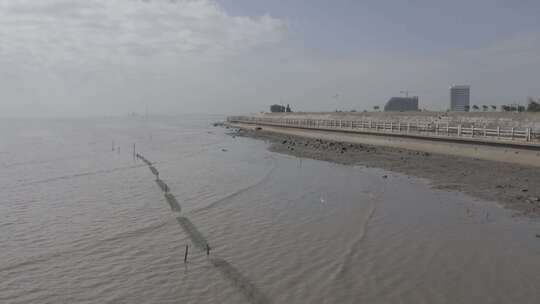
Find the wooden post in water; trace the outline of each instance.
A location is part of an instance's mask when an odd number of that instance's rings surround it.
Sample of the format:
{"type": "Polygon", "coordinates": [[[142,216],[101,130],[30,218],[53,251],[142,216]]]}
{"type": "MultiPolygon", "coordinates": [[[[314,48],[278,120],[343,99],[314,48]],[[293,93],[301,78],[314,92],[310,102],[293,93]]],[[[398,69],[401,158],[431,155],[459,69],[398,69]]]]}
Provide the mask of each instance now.
{"type": "Polygon", "coordinates": [[[185,254],[184,263],[187,263],[188,251],[188,245],[186,245],[185,250],[185,254]]]}
{"type": "Polygon", "coordinates": [[[133,157],[135,160],[136,156],[136,145],[134,142],[133,147],[133,157]]]}
{"type": "Polygon", "coordinates": [[[210,248],[207,242],[206,247],[206,251],[208,257],[210,253],[210,248]]]}

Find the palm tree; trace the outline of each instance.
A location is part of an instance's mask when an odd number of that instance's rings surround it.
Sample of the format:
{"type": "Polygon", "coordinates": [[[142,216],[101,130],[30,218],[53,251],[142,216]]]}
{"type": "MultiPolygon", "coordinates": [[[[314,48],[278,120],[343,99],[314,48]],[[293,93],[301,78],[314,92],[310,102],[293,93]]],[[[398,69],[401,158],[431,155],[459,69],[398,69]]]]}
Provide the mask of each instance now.
{"type": "Polygon", "coordinates": [[[465,111],[468,112],[470,111],[470,106],[468,105],[465,106],[465,111]]]}
{"type": "Polygon", "coordinates": [[[497,110],[497,106],[495,105],[491,105],[492,110],[495,111],[497,110]]]}
{"type": "Polygon", "coordinates": [[[379,106],[375,106],[372,108],[376,111],[378,111],[380,107],[379,106]]]}
{"type": "Polygon", "coordinates": [[[475,110],[479,110],[479,107],[477,105],[473,105],[473,109],[475,110]]]}
{"type": "Polygon", "coordinates": [[[488,106],[486,105],[482,105],[483,110],[484,112],[488,110],[488,106]]]}

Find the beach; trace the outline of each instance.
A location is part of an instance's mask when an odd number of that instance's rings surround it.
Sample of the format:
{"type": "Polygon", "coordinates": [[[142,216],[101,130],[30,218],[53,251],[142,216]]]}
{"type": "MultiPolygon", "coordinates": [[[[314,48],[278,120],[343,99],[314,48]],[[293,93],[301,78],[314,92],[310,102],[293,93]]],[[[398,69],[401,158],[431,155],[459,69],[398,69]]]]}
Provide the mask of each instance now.
{"type": "Polygon", "coordinates": [[[269,150],[304,158],[309,158],[349,165],[359,165],[369,167],[375,167],[429,180],[433,188],[462,192],[479,199],[496,202],[506,208],[515,211],[514,215],[536,217],[540,216],[540,190],[536,187],[540,182],[539,168],[540,164],[539,152],[521,149],[480,145],[437,142],[425,140],[351,134],[333,132],[265,126],[261,127],[235,123],[228,126],[238,129],[236,135],[266,140],[270,143],[269,150]]]}

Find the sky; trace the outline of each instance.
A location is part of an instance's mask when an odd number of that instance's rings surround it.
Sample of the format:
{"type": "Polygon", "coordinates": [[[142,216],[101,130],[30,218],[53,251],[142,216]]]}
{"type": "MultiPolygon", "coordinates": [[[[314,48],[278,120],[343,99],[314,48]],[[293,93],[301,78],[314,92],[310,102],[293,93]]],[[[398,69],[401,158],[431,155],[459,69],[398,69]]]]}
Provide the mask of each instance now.
{"type": "Polygon", "coordinates": [[[420,107],[430,110],[446,110],[449,105],[449,85],[454,84],[471,84],[471,104],[499,105],[516,102],[525,103],[528,97],[540,97],[540,1],[528,0],[512,1],[486,0],[464,1],[414,1],[232,0],[0,0],[0,117],[125,115],[129,113],[144,113],[147,107],[151,114],[240,114],[267,111],[270,103],[290,104],[295,111],[369,110],[406,90],[420,98],[420,107]]]}

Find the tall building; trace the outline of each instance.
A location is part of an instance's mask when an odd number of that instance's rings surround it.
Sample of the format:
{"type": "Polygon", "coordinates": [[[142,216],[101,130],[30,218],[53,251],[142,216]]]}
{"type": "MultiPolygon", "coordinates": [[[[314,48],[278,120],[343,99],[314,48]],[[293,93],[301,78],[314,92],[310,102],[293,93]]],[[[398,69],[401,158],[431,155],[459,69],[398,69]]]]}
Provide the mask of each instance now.
{"type": "Polygon", "coordinates": [[[418,99],[417,95],[412,97],[393,97],[389,100],[387,102],[385,106],[384,107],[384,111],[417,111],[418,109],[418,99]]]}
{"type": "Polygon", "coordinates": [[[470,111],[470,85],[451,85],[450,88],[450,111],[470,111]]]}

